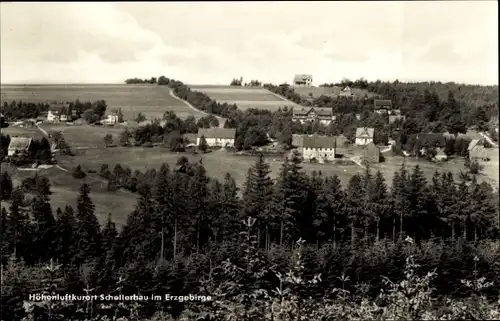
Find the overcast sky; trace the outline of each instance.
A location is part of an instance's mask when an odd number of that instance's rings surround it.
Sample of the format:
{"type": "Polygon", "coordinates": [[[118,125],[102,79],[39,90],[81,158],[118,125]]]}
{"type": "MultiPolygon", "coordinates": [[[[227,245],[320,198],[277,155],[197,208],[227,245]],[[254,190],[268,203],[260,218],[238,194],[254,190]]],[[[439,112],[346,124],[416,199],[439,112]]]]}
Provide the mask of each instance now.
{"type": "Polygon", "coordinates": [[[228,84],[232,78],[242,76],[245,80],[256,79],[266,82],[291,82],[295,73],[312,73],[315,84],[338,81],[345,77],[353,80],[362,77],[369,80],[425,80],[448,81],[482,84],[498,84],[498,1],[350,2],[304,2],[253,2],[102,3],[1,3],[1,83],[122,83],[125,78],[163,75],[193,84],[228,84]]]}

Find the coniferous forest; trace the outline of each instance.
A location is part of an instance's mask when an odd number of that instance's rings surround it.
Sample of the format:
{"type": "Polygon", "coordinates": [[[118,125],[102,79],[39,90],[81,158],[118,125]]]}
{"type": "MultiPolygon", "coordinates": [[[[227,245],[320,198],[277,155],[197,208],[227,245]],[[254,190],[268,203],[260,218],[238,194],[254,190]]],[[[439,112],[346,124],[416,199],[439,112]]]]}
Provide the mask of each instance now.
{"type": "Polygon", "coordinates": [[[347,186],[342,186],[337,176],[326,177],[319,173],[308,175],[302,171],[300,159],[296,155],[284,161],[279,177],[271,181],[269,166],[263,156],[258,156],[241,191],[229,173],[222,182],[211,178],[201,163],[184,162],[174,169],[165,164],[158,171],[152,171],[136,187],[140,197],[125,226],[118,231],[111,216],[103,227],[99,225],[89,186],[82,184],[76,207],[50,208],[50,181],[42,179],[31,189],[36,197],[28,199],[22,186],[13,186],[7,174],[2,175],[2,199],[9,199],[8,208],[1,209],[2,289],[2,320],[253,320],[418,319],[499,319],[500,261],[498,195],[487,183],[456,179],[449,173],[437,173],[428,182],[419,167],[399,169],[392,182],[387,182],[379,172],[366,171],[352,176],[347,186]],[[134,295],[210,296],[212,300],[127,300],[113,301],[29,300],[29,294],[69,294],[80,295],[134,295]]]}

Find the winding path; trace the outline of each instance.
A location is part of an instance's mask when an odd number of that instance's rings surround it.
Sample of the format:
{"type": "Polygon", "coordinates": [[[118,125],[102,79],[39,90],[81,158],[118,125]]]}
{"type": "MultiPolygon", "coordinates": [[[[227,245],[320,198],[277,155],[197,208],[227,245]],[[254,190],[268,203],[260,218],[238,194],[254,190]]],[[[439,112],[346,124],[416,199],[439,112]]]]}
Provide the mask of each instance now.
{"type": "Polygon", "coordinates": [[[204,111],[198,109],[188,102],[182,99],[175,95],[172,89],[169,89],[169,94],[174,98],[182,102],[189,107],[199,113],[201,113],[205,115],[206,116],[210,116],[210,115],[214,116],[218,119],[219,123],[219,128],[224,128],[225,123],[227,119],[224,118],[216,115],[210,114],[204,111]]]}

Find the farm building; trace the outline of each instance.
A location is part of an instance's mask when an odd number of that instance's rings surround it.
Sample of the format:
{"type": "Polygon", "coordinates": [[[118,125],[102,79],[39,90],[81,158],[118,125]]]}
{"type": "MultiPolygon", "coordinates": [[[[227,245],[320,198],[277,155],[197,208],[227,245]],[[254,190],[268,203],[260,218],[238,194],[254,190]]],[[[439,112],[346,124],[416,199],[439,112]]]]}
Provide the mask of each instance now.
{"type": "Polygon", "coordinates": [[[439,161],[446,161],[448,157],[445,153],[443,149],[439,149],[439,150],[434,157],[434,160],[439,161]]]}
{"type": "Polygon", "coordinates": [[[374,111],[381,114],[383,113],[387,113],[392,110],[392,101],[390,100],[385,100],[375,99],[374,102],[374,111]]]}
{"type": "Polygon", "coordinates": [[[468,147],[468,151],[469,159],[472,160],[486,160],[487,158],[487,153],[482,140],[477,139],[473,139],[470,143],[468,147]]]}
{"type": "Polygon", "coordinates": [[[293,84],[294,86],[309,87],[312,85],[312,75],[306,74],[298,74],[294,76],[293,84]]]}
{"type": "Polygon", "coordinates": [[[303,144],[302,155],[304,160],[311,160],[315,159],[320,162],[328,161],[332,161],[335,157],[336,141],[335,137],[329,136],[325,136],[314,135],[310,136],[303,136],[303,144]]]}
{"type": "Polygon", "coordinates": [[[351,88],[348,86],[346,86],[339,94],[338,96],[343,97],[348,97],[353,96],[351,88]]]}
{"type": "Polygon", "coordinates": [[[374,136],[374,128],[369,128],[365,127],[363,128],[358,128],[356,129],[355,142],[356,145],[360,145],[362,146],[367,145],[372,142],[373,142],[374,136]]]}
{"type": "Polygon", "coordinates": [[[104,121],[105,124],[112,125],[123,122],[123,115],[121,111],[121,109],[112,109],[110,113],[109,113],[104,121]]]}
{"type": "Polygon", "coordinates": [[[204,137],[208,145],[209,146],[213,147],[217,146],[222,147],[234,147],[234,143],[235,139],[236,129],[228,128],[212,128],[206,129],[201,127],[198,131],[196,145],[199,146],[202,135],[204,137]]]}
{"type": "Polygon", "coordinates": [[[373,142],[369,142],[365,147],[363,151],[363,159],[365,162],[372,163],[379,163],[380,161],[380,150],[373,142]]]}
{"type": "Polygon", "coordinates": [[[50,122],[54,122],[56,123],[62,121],[68,121],[68,119],[69,105],[65,104],[55,104],[50,106],[48,112],[47,117],[47,121],[50,122]]]}
{"type": "Polygon", "coordinates": [[[319,120],[323,125],[328,125],[332,122],[334,122],[336,117],[333,114],[333,110],[330,108],[326,108],[311,107],[307,108],[293,108],[293,120],[295,121],[299,120],[302,124],[308,121],[312,121],[319,120]]]}
{"type": "Polygon", "coordinates": [[[26,153],[28,152],[30,147],[31,147],[32,138],[26,137],[20,137],[14,136],[16,137],[12,137],[10,143],[8,147],[8,156],[13,156],[16,152],[19,153],[26,153]]]}

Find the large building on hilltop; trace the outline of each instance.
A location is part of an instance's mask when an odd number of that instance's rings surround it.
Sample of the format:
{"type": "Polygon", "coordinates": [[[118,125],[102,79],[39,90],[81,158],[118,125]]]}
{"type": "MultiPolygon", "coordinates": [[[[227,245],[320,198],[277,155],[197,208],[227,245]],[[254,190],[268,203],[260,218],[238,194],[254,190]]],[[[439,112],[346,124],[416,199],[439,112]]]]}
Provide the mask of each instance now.
{"type": "Polygon", "coordinates": [[[298,74],[294,76],[293,84],[294,86],[307,87],[311,87],[312,85],[312,75],[308,74],[298,74]]]}

